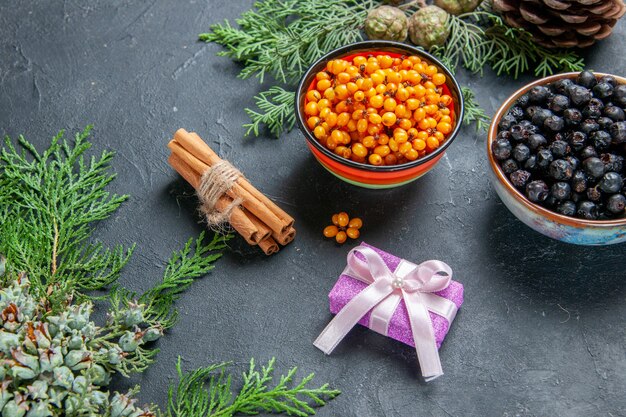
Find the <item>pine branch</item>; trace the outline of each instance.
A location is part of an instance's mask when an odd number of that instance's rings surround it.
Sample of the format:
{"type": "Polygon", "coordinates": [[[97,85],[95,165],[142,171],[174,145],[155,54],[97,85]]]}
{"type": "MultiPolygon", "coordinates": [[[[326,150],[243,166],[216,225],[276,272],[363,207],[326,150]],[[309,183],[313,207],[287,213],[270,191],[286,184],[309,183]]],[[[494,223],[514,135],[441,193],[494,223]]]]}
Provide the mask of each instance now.
{"type": "Polygon", "coordinates": [[[52,289],[52,293],[49,298],[52,305],[57,306],[65,302],[68,295],[85,296],[84,291],[101,289],[117,280],[121,269],[129,259],[132,250],[119,246],[113,249],[104,249],[102,245],[89,243],[93,230],[92,223],[106,218],[112,214],[127,197],[111,194],[104,189],[116,176],[109,173],[109,164],[113,156],[111,152],[103,152],[100,157],[85,158],[84,154],[92,145],[86,140],[92,127],[88,126],[83,132],[76,134],[73,144],[66,140],[62,131],[55,137],[47,150],[40,154],[27,140],[20,136],[18,142],[24,150],[18,151],[7,136],[0,157],[0,251],[7,256],[11,268],[18,271],[28,271],[33,290],[43,297],[52,289]]]}
{"type": "Polygon", "coordinates": [[[250,117],[252,123],[244,124],[247,129],[246,136],[252,132],[255,136],[259,136],[261,127],[266,126],[274,136],[279,137],[285,129],[289,131],[295,123],[294,103],[296,94],[292,91],[287,91],[282,88],[277,86],[273,86],[267,91],[261,93],[255,97],[255,102],[261,113],[250,109],[245,109],[246,114],[250,117]]]}
{"type": "Polygon", "coordinates": [[[488,128],[491,121],[489,117],[476,101],[474,93],[469,87],[460,87],[463,95],[465,106],[464,120],[463,121],[466,125],[470,125],[475,122],[477,131],[487,131],[488,128]]]}
{"type": "Polygon", "coordinates": [[[275,358],[258,371],[252,358],[248,371],[243,374],[243,386],[234,398],[231,393],[231,375],[225,372],[230,363],[213,365],[183,374],[180,357],[176,368],[179,376],[178,386],[171,385],[168,394],[168,417],[228,417],[238,414],[255,415],[261,412],[278,413],[303,417],[315,414],[315,407],[324,406],[328,400],[336,397],[341,392],[331,389],[327,383],[318,388],[309,388],[308,384],[313,380],[315,374],[310,374],[298,383],[294,383],[297,368],[291,368],[286,375],[282,375],[275,387],[269,387],[273,380],[275,358]]]}

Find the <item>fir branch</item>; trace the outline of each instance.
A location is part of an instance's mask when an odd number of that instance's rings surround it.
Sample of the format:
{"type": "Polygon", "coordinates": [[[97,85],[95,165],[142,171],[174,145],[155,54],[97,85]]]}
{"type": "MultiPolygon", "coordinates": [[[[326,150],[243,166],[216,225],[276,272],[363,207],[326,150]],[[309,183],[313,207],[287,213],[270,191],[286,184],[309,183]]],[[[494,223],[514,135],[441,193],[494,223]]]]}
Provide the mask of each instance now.
{"type": "Polygon", "coordinates": [[[246,135],[248,135],[252,132],[255,136],[259,136],[262,124],[266,126],[274,136],[279,137],[285,129],[288,131],[292,128],[295,122],[294,103],[296,94],[292,91],[287,91],[282,88],[277,86],[273,86],[267,91],[261,93],[255,97],[255,102],[261,113],[247,108],[244,110],[250,118],[252,123],[244,124],[244,127],[247,128],[246,135]]]}
{"type": "Polygon", "coordinates": [[[238,394],[233,398],[231,391],[232,376],[226,373],[229,363],[223,363],[202,368],[184,374],[181,367],[181,359],[179,358],[177,369],[179,380],[178,386],[171,385],[168,394],[168,417],[228,417],[238,414],[255,415],[261,412],[278,413],[303,417],[315,414],[315,407],[324,406],[328,400],[336,397],[341,392],[331,389],[327,383],[318,388],[309,388],[308,384],[313,380],[315,374],[310,374],[298,383],[294,383],[297,368],[291,368],[286,375],[282,375],[276,385],[270,388],[273,378],[275,359],[272,359],[258,371],[252,358],[248,371],[243,374],[243,385],[238,394]]]}
{"type": "Polygon", "coordinates": [[[465,105],[464,119],[463,121],[467,126],[475,122],[477,131],[487,131],[491,120],[489,117],[476,101],[474,93],[469,87],[461,87],[465,105]]]}

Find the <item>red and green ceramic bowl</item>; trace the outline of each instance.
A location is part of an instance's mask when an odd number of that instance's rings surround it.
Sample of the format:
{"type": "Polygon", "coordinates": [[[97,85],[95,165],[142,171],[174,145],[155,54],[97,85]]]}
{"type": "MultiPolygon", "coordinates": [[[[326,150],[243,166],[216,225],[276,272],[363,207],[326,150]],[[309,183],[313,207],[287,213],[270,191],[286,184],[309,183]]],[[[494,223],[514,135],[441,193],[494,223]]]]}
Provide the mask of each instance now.
{"type": "Polygon", "coordinates": [[[357,186],[374,189],[391,188],[403,185],[413,181],[430,171],[438,162],[457,135],[459,131],[464,111],[463,97],[459,86],[453,74],[439,61],[431,55],[421,50],[406,44],[388,41],[365,41],[341,47],[329,53],[318,60],[310,67],[301,80],[297,88],[295,108],[297,124],[305,137],[310,151],[320,164],[331,173],[342,180],[357,186]],[[316,73],[324,69],[329,60],[344,58],[350,59],[360,55],[377,55],[386,54],[393,56],[414,55],[438,67],[446,76],[444,91],[453,98],[451,111],[454,116],[454,126],[452,131],[441,146],[431,153],[414,161],[402,164],[385,166],[377,166],[356,162],[337,155],[322,145],[313,135],[306,125],[304,113],[305,96],[308,90],[312,88],[316,73]]]}

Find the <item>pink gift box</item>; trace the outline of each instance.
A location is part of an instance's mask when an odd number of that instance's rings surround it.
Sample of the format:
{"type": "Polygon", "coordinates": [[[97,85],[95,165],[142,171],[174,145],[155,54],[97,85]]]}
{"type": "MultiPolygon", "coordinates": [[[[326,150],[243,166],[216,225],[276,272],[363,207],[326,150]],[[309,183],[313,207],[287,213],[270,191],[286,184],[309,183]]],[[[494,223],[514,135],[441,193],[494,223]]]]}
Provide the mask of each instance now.
{"type": "MultiPolygon", "coordinates": [[[[330,308],[331,313],[336,314],[354,297],[367,287],[366,283],[342,274],[329,294],[330,308]]],[[[406,306],[403,299],[394,312],[388,327],[388,336],[405,344],[415,347],[406,306]]],[[[463,302],[463,285],[453,279],[445,290],[433,293],[452,301],[459,309],[463,302]]],[[[429,311],[435,334],[436,344],[439,349],[449,329],[450,324],[445,318],[429,311]]],[[[369,247],[377,252],[382,258],[391,271],[395,270],[402,259],[362,242],[363,246],[369,247]]],[[[371,310],[358,323],[369,328],[371,310]]]]}

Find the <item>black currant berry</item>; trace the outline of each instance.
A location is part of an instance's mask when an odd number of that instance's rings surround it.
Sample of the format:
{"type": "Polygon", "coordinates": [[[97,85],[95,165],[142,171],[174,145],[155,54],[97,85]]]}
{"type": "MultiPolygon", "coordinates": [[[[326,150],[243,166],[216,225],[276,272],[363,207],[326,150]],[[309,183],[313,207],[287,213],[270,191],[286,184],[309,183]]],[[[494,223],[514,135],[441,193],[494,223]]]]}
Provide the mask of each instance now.
{"type": "Polygon", "coordinates": [[[572,85],[568,90],[568,95],[570,100],[572,104],[576,106],[581,107],[588,103],[591,98],[592,98],[592,94],[590,90],[584,87],[577,85],[572,85]]]}
{"type": "Polygon", "coordinates": [[[530,136],[529,137],[527,143],[530,149],[535,150],[536,150],[541,147],[545,147],[548,143],[545,137],[540,134],[534,134],[530,136]]]}
{"type": "Polygon", "coordinates": [[[593,88],[597,83],[597,80],[594,74],[590,71],[583,71],[577,76],[576,81],[577,84],[586,88],[589,89],[593,88]]]}
{"type": "Polygon", "coordinates": [[[552,153],[547,149],[541,149],[537,152],[536,157],[536,162],[538,167],[544,169],[548,167],[549,165],[553,160],[554,159],[552,153]]]}
{"type": "Polygon", "coordinates": [[[604,173],[604,169],[605,169],[604,165],[600,159],[596,157],[591,157],[583,160],[583,167],[588,176],[593,178],[597,178],[601,177],[604,173]]]}
{"type": "Polygon", "coordinates": [[[584,171],[578,170],[574,172],[574,173],[571,180],[571,183],[573,191],[577,193],[581,193],[587,189],[587,175],[583,172],[584,171]]]}
{"type": "Polygon", "coordinates": [[[528,94],[530,102],[536,104],[545,102],[548,97],[549,91],[545,86],[535,86],[529,90],[528,94]]]}
{"type": "Polygon", "coordinates": [[[546,118],[543,123],[543,127],[549,131],[553,132],[557,132],[561,131],[564,127],[565,123],[562,117],[554,115],[553,115],[546,118]]]}
{"type": "Polygon", "coordinates": [[[612,139],[611,135],[607,132],[603,130],[599,130],[592,133],[589,137],[595,147],[597,151],[602,151],[606,150],[610,147],[612,139]]]}
{"type": "Polygon", "coordinates": [[[617,122],[625,120],[626,116],[624,110],[623,110],[619,107],[612,105],[614,106],[607,106],[604,110],[604,115],[614,121],[617,122]]]}
{"type": "Polygon", "coordinates": [[[571,147],[574,151],[579,151],[583,149],[585,145],[587,138],[587,134],[586,136],[583,132],[577,131],[573,131],[569,136],[569,143],[571,147]]]}
{"type": "Polygon", "coordinates": [[[623,184],[623,179],[621,175],[615,172],[606,172],[600,181],[599,180],[598,186],[602,191],[606,193],[611,194],[619,192],[622,188],[623,184]]]}
{"type": "Polygon", "coordinates": [[[558,140],[554,140],[550,145],[549,148],[555,158],[562,158],[566,156],[566,155],[570,150],[567,143],[563,140],[557,139],[558,140]]]}
{"type": "Polygon", "coordinates": [[[576,213],[576,204],[572,201],[564,201],[557,206],[557,212],[558,212],[563,215],[568,216],[574,216],[576,213]]]}
{"type": "Polygon", "coordinates": [[[528,171],[522,170],[517,170],[510,174],[510,179],[512,184],[517,187],[519,188],[523,188],[531,177],[531,175],[528,171]]]}
{"type": "Polygon", "coordinates": [[[551,194],[555,199],[560,201],[569,199],[571,195],[571,187],[569,183],[565,182],[555,182],[550,189],[551,194]]]}
{"type": "Polygon", "coordinates": [[[613,86],[608,83],[604,82],[600,82],[593,87],[593,92],[594,96],[601,99],[605,99],[611,96],[613,92],[613,86]]]}
{"type": "Polygon", "coordinates": [[[613,124],[610,128],[610,132],[613,144],[620,144],[626,142],[626,121],[620,121],[622,122],[617,122],[613,124]]]}
{"type": "Polygon", "coordinates": [[[576,214],[580,217],[589,220],[596,220],[599,214],[597,205],[590,201],[581,201],[578,205],[576,214]]]}
{"type": "Polygon", "coordinates": [[[524,144],[519,144],[517,145],[516,145],[512,152],[513,158],[517,161],[521,163],[525,162],[530,156],[530,151],[529,147],[524,144]]]}
{"type": "Polygon", "coordinates": [[[548,195],[549,195],[549,191],[548,187],[544,181],[540,180],[536,180],[529,183],[526,187],[526,195],[529,200],[533,202],[541,202],[547,199],[548,195]]]}
{"type": "Polygon", "coordinates": [[[501,161],[509,158],[513,149],[511,144],[508,140],[504,139],[500,139],[492,143],[492,151],[496,159],[501,161]]]}
{"type": "Polygon", "coordinates": [[[557,159],[550,163],[549,168],[549,175],[554,179],[558,181],[565,180],[569,180],[572,176],[574,171],[571,165],[566,161],[562,159],[557,159]]]}
{"type": "Polygon", "coordinates": [[[606,206],[607,210],[614,214],[620,214],[624,212],[626,207],[626,197],[621,194],[613,194],[607,201],[606,206]]]}

